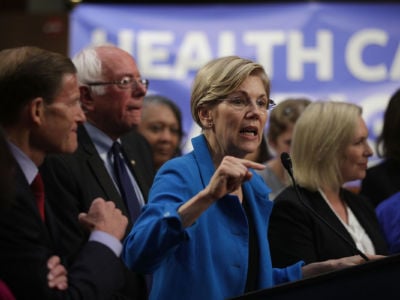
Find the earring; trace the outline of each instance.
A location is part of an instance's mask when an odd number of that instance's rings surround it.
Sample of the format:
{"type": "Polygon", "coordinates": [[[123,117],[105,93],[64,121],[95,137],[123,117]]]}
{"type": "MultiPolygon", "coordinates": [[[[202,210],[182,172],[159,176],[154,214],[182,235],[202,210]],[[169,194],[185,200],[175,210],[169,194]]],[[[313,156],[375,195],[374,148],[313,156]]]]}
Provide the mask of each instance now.
{"type": "Polygon", "coordinates": [[[213,123],[212,121],[209,121],[208,126],[210,128],[212,128],[214,124],[213,123]]]}

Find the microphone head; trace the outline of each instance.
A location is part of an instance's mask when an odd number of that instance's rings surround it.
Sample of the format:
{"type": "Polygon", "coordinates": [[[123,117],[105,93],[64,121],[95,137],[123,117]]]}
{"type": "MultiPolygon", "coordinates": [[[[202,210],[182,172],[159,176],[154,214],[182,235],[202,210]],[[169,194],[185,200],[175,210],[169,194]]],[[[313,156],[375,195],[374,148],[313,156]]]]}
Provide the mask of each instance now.
{"type": "Polygon", "coordinates": [[[281,158],[281,162],[285,169],[286,169],[290,174],[292,170],[292,162],[290,157],[288,153],[286,152],[282,152],[280,158],[281,158]]]}
{"type": "Polygon", "coordinates": [[[290,156],[287,152],[282,152],[280,157],[281,159],[282,164],[286,167],[284,168],[290,167],[291,169],[292,165],[292,164],[290,156]]]}

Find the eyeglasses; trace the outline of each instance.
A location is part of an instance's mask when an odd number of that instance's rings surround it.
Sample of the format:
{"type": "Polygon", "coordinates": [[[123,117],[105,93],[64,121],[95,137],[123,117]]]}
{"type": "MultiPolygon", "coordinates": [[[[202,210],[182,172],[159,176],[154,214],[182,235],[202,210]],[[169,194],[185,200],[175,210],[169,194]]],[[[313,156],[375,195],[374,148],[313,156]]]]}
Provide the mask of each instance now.
{"type": "MultiPolygon", "coordinates": [[[[236,96],[231,96],[227,98],[216,100],[220,102],[223,101],[227,102],[230,106],[237,110],[243,110],[248,107],[251,106],[251,101],[247,96],[243,95],[234,95],[236,96]]],[[[265,97],[263,97],[256,100],[256,105],[257,109],[264,113],[265,112],[266,113],[267,111],[272,109],[277,104],[271,99],[269,99],[265,97]]]]}
{"type": "Polygon", "coordinates": [[[87,85],[91,86],[112,85],[116,85],[121,89],[127,89],[132,88],[130,89],[135,90],[139,87],[137,86],[140,85],[145,88],[148,89],[149,84],[149,80],[147,79],[143,79],[141,78],[137,79],[130,76],[125,76],[120,80],[118,80],[106,82],[95,82],[87,83],[87,85]]]}

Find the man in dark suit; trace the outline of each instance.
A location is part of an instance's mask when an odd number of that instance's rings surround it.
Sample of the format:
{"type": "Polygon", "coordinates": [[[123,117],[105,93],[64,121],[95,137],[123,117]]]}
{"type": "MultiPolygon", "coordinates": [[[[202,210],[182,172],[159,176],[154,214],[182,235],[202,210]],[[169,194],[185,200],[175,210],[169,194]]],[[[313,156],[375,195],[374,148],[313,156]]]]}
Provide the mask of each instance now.
{"type": "MultiPolygon", "coordinates": [[[[9,176],[14,172],[15,165],[7,144],[3,131],[0,129],[0,185],[0,192],[1,190],[0,199],[0,210],[9,205],[13,198],[14,194],[13,184],[14,186],[14,180],[13,176],[9,176]]],[[[7,285],[0,279],[0,299],[5,300],[15,300],[14,296],[7,285]]]]}
{"type": "Polygon", "coordinates": [[[63,259],[60,240],[62,239],[56,219],[49,203],[50,199],[40,182],[40,173],[38,169],[48,153],[73,153],[77,147],[76,127],[85,121],[85,116],[79,104],[79,88],[75,66],[70,59],[60,54],[33,47],[12,48],[0,51],[0,91],[1,97],[0,123],[4,130],[15,165],[14,173],[8,175],[14,177],[13,198],[8,204],[0,208],[0,277],[10,288],[18,300],[31,299],[108,299],[122,285],[124,270],[119,258],[122,248],[121,240],[125,233],[128,220],[115,205],[102,199],[95,199],[87,211],[74,215],[90,232],[89,241],[85,240],[76,259],[66,264],[68,271],[68,286],[66,280],[63,285],[48,282],[49,269],[56,267],[60,270],[59,255],[63,259]]]}
{"type": "MultiPolygon", "coordinates": [[[[133,56],[119,48],[109,45],[83,49],[73,60],[77,68],[81,94],[81,103],[88,121],[78,128],[78,150],[72,155],[58,155],[48,158],[42,168],[47,190],[57,199],[52,204],[61,223],[64,237],[63,250],[73,256],[81,249],[82,242],[87,238],[73,215],[86,210],[94,197],[100,197],[112,201],[129,218],[128,233],[136,219],[140,209],[146,202],[148,191],[152,183],[154,173],[151,150],[146,140],[140,135],[134,131],[141,120],[141,111],[144,97],[147,91],[148,80],[142,79],[133,56]],[[122,148],[120,156],[130,187],[130,191],[126,192],[121,184],[118,172],[115,168],[115,155],[112,151],[116,142],[122,148]]],[[[136,274],[126,269],[126,286],[114,297],[120,299],[147,299],[147,289],[144,274],[136,274]]]]}

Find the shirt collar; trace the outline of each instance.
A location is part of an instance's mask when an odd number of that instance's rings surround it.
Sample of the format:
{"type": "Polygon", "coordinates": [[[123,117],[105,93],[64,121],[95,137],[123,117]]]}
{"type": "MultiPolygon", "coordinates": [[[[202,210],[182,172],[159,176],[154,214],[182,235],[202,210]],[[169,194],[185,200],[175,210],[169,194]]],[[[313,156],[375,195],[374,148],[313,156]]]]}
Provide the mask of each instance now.
{"type": "MultiPolygon", "coordinates": [[[[112,146],[114,141],[107,135],[102,131],[90,123],[85,121],[84,125],[85,129],[86,129],[88,134],[93,142],[96,148],[96,149],[101,156],[103,155],[107,155],[112,146]]],[[[120,138],[116,141],[120,142],[120,138]]]]}
{"type": "Polygon", "coordinates": [[[31,184],[38,172],[38,168],[35,164],[20,148],[10,141],[7,141],[11,152],[20,167],[26,178],[29,184],[31,184]]]}

